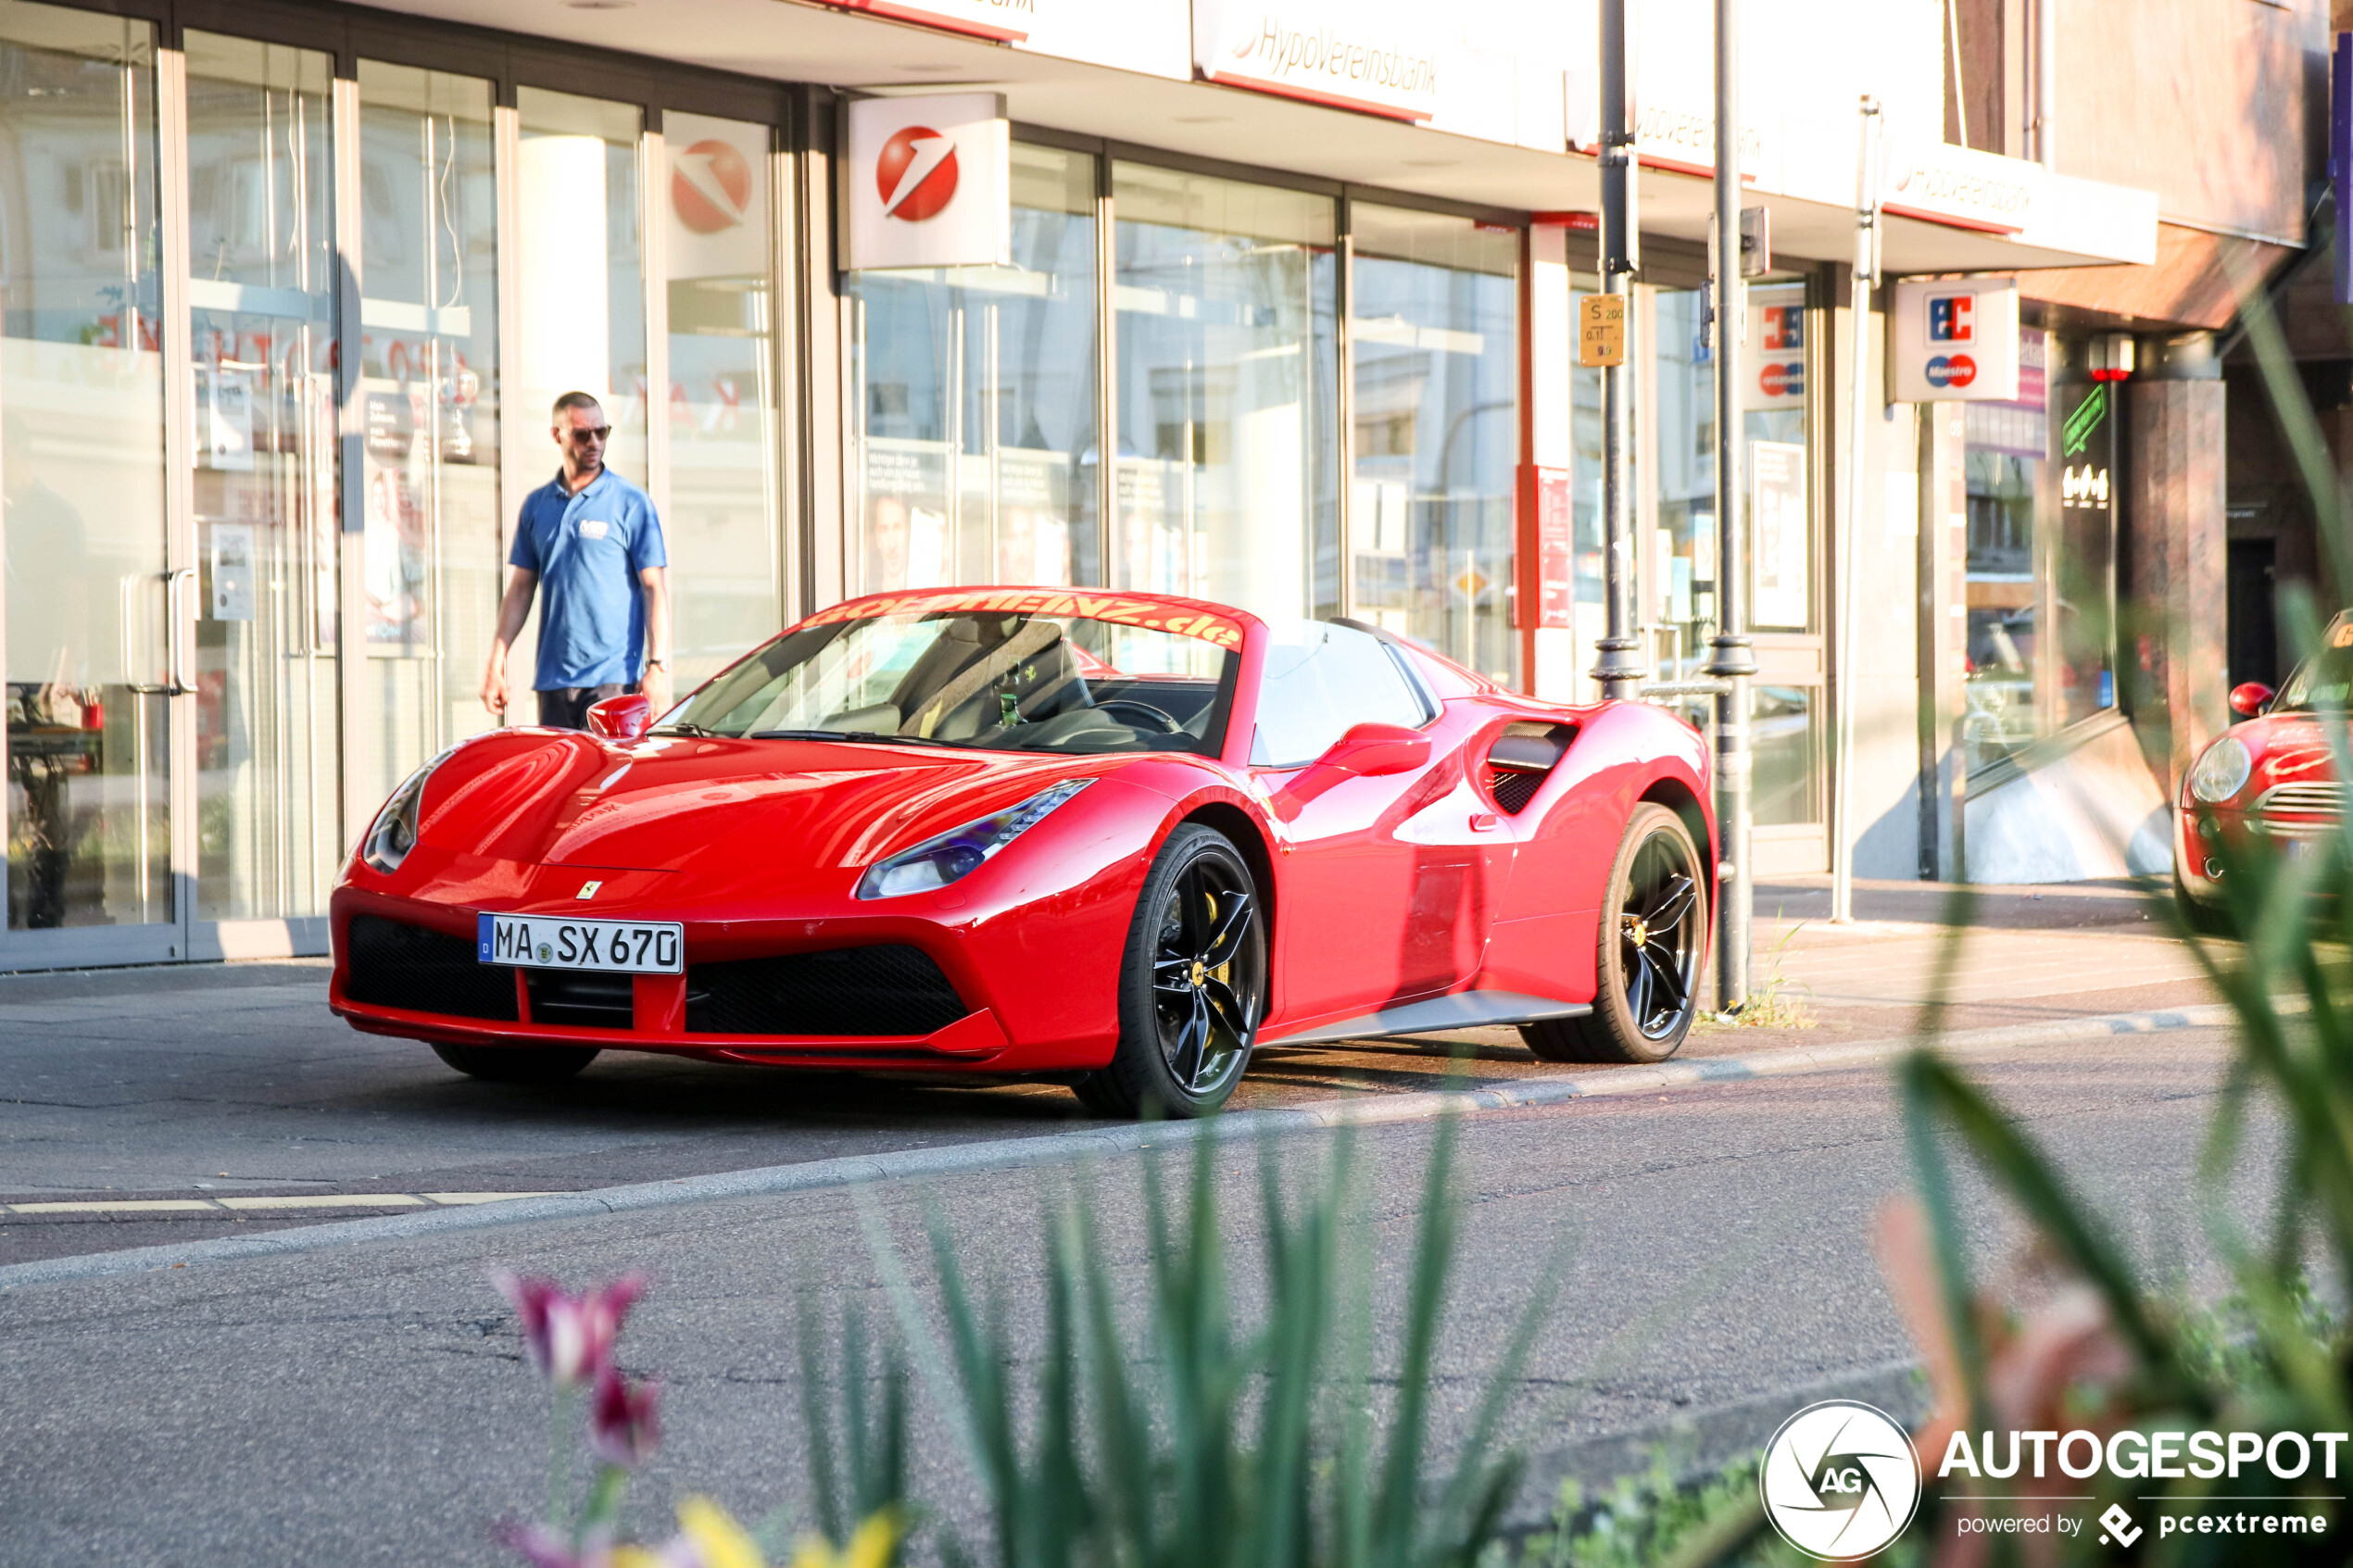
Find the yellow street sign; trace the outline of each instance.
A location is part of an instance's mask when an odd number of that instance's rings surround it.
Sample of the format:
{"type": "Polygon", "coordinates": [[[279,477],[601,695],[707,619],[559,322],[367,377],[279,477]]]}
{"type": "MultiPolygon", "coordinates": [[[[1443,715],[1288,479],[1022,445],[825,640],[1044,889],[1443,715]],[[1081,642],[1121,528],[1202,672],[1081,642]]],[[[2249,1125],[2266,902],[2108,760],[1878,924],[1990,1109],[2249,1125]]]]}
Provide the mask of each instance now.
{"type": "Polygon", "coordinates": [[[1589,368],[1619,366],[1626,362],[1626,295],[1608,294],[1589,294],[1579,297],[1579,365],[1589,368]]]}

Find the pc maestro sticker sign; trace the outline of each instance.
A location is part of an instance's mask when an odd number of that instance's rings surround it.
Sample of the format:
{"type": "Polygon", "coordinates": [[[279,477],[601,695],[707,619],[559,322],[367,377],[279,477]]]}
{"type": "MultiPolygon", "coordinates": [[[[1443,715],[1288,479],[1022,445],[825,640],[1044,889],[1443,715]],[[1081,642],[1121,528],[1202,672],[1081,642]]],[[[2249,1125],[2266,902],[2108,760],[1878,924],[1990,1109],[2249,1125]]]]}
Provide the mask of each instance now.
{"type": "Polygon", "coordinates": [[[1002,96],[989,93],[860,99],[848,105],[846,187],[848,266],[855,270],[1010,265],[1010,135],[1002,96]]]}
{"type": "Polygon", "coordinates": [[[1890,329],[1893,399],[1901,402],[1971,401],[2015,402],[2020,378],[2020,320],[2018,287],[2014,279],[1967,279],[1955,281],[1898,282],[1894,290],[1890,329]]]}

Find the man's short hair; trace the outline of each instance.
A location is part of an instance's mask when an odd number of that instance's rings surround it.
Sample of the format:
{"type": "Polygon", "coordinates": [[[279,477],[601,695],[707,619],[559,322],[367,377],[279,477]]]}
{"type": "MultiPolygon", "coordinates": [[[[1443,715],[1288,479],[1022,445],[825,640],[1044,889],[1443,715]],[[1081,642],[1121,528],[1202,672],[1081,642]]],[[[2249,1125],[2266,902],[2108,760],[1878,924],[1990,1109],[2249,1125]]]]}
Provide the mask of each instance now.
{"type": "Polygon", "coordinates": [[[600,403],[597,397],[584,391],[573,390],[565,393],[556,399],[551,411],[551,419],[560,421],[567,411],[578,408],[600,408],[600,403]]]}

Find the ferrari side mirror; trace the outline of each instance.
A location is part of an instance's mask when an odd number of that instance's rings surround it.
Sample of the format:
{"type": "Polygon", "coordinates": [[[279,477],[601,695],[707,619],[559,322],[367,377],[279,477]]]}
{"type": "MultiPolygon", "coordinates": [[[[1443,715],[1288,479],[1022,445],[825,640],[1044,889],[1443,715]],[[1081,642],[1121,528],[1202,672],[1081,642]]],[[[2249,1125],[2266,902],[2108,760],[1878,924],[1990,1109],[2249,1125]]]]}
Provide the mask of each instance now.
{"type": "Polygon", "coordinates": [[[2250,718],[2261,715],[2275,696],[2273,688],[2259,682],[2246,682],[2233,688],[2228,696],[2229,707],[2237,714],[2250,718]]]}
{"type": "Polygon", "coordinates": [[[1415,771],[1428,763],[1430,738],[1420,731],[1378,722],[1365,722],[1353,727],[1317,759],[1317,767],[1365,777],[1388,776],[1415,771]]]}
{"type": "Polygon", "coordinates": [[[627,743],[641,738],[650,727],[653,715],[649,697],[636,693],[599,700],[588,708],[585,716],[589,732],[602,738],[627,743]]]}

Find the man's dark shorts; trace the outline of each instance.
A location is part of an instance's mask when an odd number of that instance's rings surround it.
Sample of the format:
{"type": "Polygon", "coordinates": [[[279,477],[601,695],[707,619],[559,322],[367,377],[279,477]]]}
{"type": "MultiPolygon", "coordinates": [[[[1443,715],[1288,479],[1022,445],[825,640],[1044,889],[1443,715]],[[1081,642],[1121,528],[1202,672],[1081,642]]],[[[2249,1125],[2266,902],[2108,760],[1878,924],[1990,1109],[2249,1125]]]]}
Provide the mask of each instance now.
{"type": "Polygon", "coordinates": [[[543,726],[577,730],[586,730],[586,709],[595,703],[611,697],[637,693],[638,684],[610,683],[593,687],[547,689],[537,691],[538,723],[543,726]]]}

